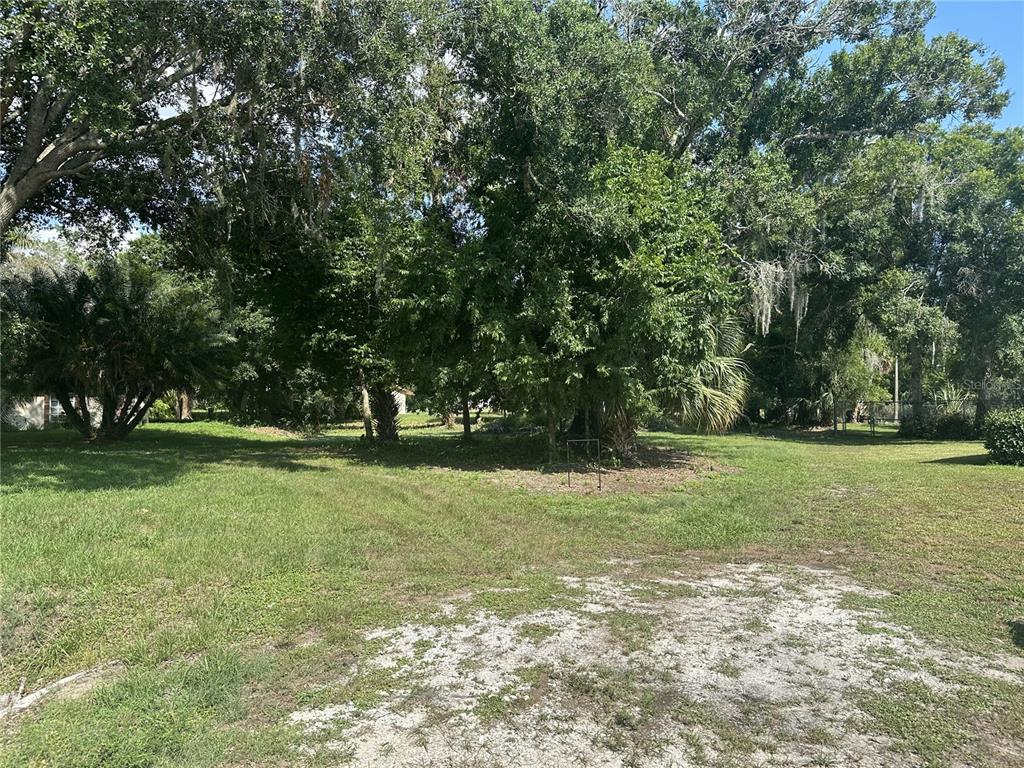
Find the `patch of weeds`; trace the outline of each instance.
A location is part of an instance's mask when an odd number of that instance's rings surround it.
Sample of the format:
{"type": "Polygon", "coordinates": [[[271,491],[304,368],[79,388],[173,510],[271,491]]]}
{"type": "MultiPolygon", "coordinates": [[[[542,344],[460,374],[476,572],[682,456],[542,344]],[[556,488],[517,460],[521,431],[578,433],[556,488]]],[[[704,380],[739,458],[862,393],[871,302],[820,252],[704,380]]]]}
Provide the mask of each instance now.
{"type": "Polygon", "coordinates": [[[532,705],[542,701],[549,693],[554,675],[553,669],[548,665],[536,665],[518,670],[517,675],[526,691],[524,704],[532,705]]]}
{"type": "Polygon", "coordinates": [[[719,740],[724,751],[748,755],[758,750],[762,746],[760,742],[753,738],[746,727],[740,727],[722,718],[717,718],[707,723],[719,740]]]}
{"type": "Polygon", "coordinates": [[[601,736],[601,745],[622,756],[625,764],[649,764],[644,758],[658,752],[666,737],[666,731],[663,725],[677,715],[682,697],[673,686],[658,684],[658,676],[645,669],[622,669],[597,667],[584,670],[574,670],[558,673],[565,691],[577,699],[573,709],[593,712],[597,721],[606,723],[601,736]]]}
{"type": "Polygon", "coordinates": [[[371,667],[361,670],[348,681],[316,690],[317,703],[311,706],[318,708],[345,702],[351,703],[356,709],[363,710],[376,706],[382,701],[386,694],[392,691],[407,679],[403,674],[393,669],[376,667],[371,667]]]}
{"type": "Polygon", "coordinates": [[[768,733],[777,735],[784,734],[786,727],[785,719],[782,715],[780,710],[785,706],[783,702],[752,698],[744,698],[739,705],[739,711],[743,721],[743,725],[747,732],[761,734],[768,733]]]}
{"type": "Polygon", "coordinates": [[[672,715],[675,720],[685,726],[708,726],[716,717],[709,705],[694,700],[686,697],[680,697],[673,708],[672,715]]]}
{"type": "Polygon", "coordinates": [[[811,649],[813,647],[813,643],[808,639],[796,634],[790,633],[784,636],[780,641],[780,644],[784,647],[797,650],[811,649]]]}
{"type": "Polygon", "coordinates": [[[527,700],[526,693],[514,685],[508,685],[503,687],[498,691],[480,698],[473,710],[474,714],[484,723],[491,723],[507,717],[513,713],[522,709],[523,705],[527,700]]]}
{"type": "Polygon", "coordinates": [[[386,694],[395,687],[399,679],[392,671],[384,669],[375,669],[359,675],[345,687],[344,692],[345,699],[349,701],[358,709],[368,709],[379,704],[386,694]]]}
{"type": "Polygon", "coordinates": [[[857,629],[859,633],[866,635],[879,635],[903,639],[907,639],[907,633],[902,631],[895,627],[864,619],[857,619],[857,629]]]}
{"type": "Polygon", "coordinates": [[[742,673],[742,669],[734,662],[730,658],[725,658],[712,667],[713,670],[731,679],[738,679],[742,673]]]}
{"type": "Polygon", "coordinates": [[[919,756],[924,765],[933,768],[946,765],[949,752],[969,738],[961,718],[962,710],[956,699],[939,694],[924,684],[916,681],[895,683],[884,691],[862,691],[856,698],[857,705],[887,734],[893,737],[902,748],[919,756]]]}
{"type": "Polygon", "coordinates": [[[521,624],[517,629],[517,634],[522,638],[536,644],[556,634],[558,631],[549,625],[537,622],[521,624]]]}
{"type": "Polygon", "coordinates": [[[433,642],[424,638],[420,638],[413,643],[412,647],[414,654],[417,659],[421,659],[425,654],[429,650],[433,647],[433,642]]]}
{"type": "Polygon", "coordinates": [[[910,662],[904,655],[887,645],[878,645],[869,647],[864,650],[864,654],[867,659],[880,665],[888,667],[906,667],[910,662]]]}
{"type": "Polygon", "coordinates": [[[486,663],[483,659],[472,657],[467,657],[459,660],[457,665],[458,671],[469,674],[476,672],[486,667],[486,663]]]}
{"type": "Polygon", "coordinates": [[[617,611],[606,614],[603,618],[614,642],[621,646],[626,654],[631,654],[648,648],[653,638],[655,629],[655,622],[651,617],[626,611],[617,611]]]}
{"type": "Polygon", "coordinates": [[[756,635],[764,633],[770,629],[769,625],[759,616],[754,616],[743,623],[742,627],[745,631],[756,635]]]}
{"type": "Polygon", "coordinates": [[[956,697],[965,728],[969,725],[972,733],[993,748],[993,764],[997,764],[1006,758],[998,745],[1002,744],[1017,752],[1020,741],[1020,734],[1024,733],[1024,684],[1015,684],[1005,680],[998,680],[967,671],[955,671],[947,669],[935,672],[941,679],[957,688],[956,697]]]}
{"type": "Polygon", "coordinates": [[[834,745],[836,741],[835,736],[831,731],[824,727],[820,726],[813,726],[805,731],[802,735],[802,739],[805,743],[822,747],[830,747],[834,745]]]}
{"type": "Polygon", "coordinates": [[[691,752],[691,757],[694,763],[699,766],[710,765],[710,757],[704,744],[699,734],[691,730],[687,730],[682,733],[682,739],[691,752]]]}
{"type": "Polygon", "coordinates": [[[829,695],[826,689],[815,687],[808,694],[805,698],[805,702],[813,706],[819,706],[829,702],[829,695]]]}
{"type": "Polygon", "coordinates": [[[837,606],[841,609],[870,614],[877,616],[884,614],[892,600],[892,596],[876,596],[853,591],[845,591],[840,598],[837,606]]]}
{"type": "Polygon", "coordinates": [[[768,599],[775,596],[775,586],[756,584],[736,587],[728,587],[718,588],[714,590],[714,595],[718,597],[739,598],[749,599],[756,598],[761,598],[768,599]]]}
{"type": "MultiPolygon", "coordinates": [[[[239,734],[227,726],[244,718],[243,693],[247,684],[263,672],[257,661],[225,650],[206,654],[191,662],[131,669],[113,683],[101,685],[79,700],[54,700],[21,717],[16,739],[0,741],[0,766],[40,765],[39,756],[46,755],[45,765],[81,768],[98,768],[114,765],[146,765],[190,763],[200,753],[209,765],[224,760],[239,734]]],[[[259,745],[266,753],[274,750],[277,742],[259,745]]]]}
{"type": "Polygon", "coordinates": [[[551,604],[552,596],[565,591],[565,585],[560,581],[548,576],[535,575],[517,580],[514,586],[503,588],[484,590],[473,594],[466,603],[464,609],[467,613],[483,610],[494,614],[500,618],[507,619],[547,607],[551,604]]]}

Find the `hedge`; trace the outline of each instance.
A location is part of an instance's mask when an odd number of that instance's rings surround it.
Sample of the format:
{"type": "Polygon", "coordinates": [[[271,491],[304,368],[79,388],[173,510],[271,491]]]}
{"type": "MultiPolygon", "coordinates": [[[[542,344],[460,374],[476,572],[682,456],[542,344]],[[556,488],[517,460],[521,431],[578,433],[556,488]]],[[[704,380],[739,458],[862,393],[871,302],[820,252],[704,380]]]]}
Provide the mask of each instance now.
{"type": "Polygon", "coordinates": [[[929,414],[919,417],[912,416],[902,421],[899,430],[899,434],[906,437],[925,439],[950,440],[967,440],[976,439],[977,435],[972,418],[966,415],[954,412],[950,413],[929,414]]]}
{"type": "Polygon", "coordinates": [[[991,412],[986,418],[983,427],[984,443],[993,460],[1000,463],[1024,465],[1024,408],[1007,410],[999,410],[991,412]]]}

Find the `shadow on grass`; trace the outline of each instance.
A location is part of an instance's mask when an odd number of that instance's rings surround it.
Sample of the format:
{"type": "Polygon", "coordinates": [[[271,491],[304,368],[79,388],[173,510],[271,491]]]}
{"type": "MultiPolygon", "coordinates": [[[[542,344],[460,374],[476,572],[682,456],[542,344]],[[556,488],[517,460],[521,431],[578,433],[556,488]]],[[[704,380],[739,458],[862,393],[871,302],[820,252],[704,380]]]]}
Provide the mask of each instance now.
{"type": "Polygon", "coordinates": [[[1007,622],[1008,627],[1011,640],[1016,647],[1024,649],[1024,620],[1012,620],[1007,622]]]}
{"type": "Polygon", "coordinates": [[[65,491],[130,489],[169,484],[188,473],[209,465],[227,464],[291,472],[329,472],[333,469],[313,462],[320,459],[341,459],[365,466],[403,469],[426,467],[473,471],[489,471],[499,469],[542,469],[547,454],[543,436],[480,434],[468,443],[453,435],[404,435],[401,442],[368,444],[356,435],[276,439],[246,436],[242,429],[227,428],[214,432],[199,428],[141,428],[122,442],[85,445],[76,434],[65,431],[7,434],[3,435],[2,483],[5,494],[47,490],[65,491]]]}
{"type": "Polygon", "coordinates": [[[735,434],[746,434],[750,436],[783,441],[824,445],[830,444],[843,445],[885,445],[930,442],[901,437],[893,430],[878,431],[875,435],[868,430],[851,430],[834,432],[830,429],[811,430],[807,429],[792,429],[766,428],[749,433],[740,430],[735,434]]]}
{"type": "MultiPolygon", "coordinates": [[[[84,444],[75,433],[64,430],[3,434],[2,484],[5,492],[100,490],[141,488],[172,483],[188,473],[209,465],[227,464],[290,472],[330,472],[334,469],[315,462],[324,459],[341,460],[364,466],[401,470],[432,468],[484,472],[499,470],[565,471],[562,456],[549,465],[545,437],[540,434],[509,434],[477,432],[469,443],[461,439],[461,433],[425,433],[421,429],[404,431],[400,443],[366,443],[357,431],[311,438],[268,436],[236,427],[196,423],[192,425],[155,425],[139,429],[122,442],[94,445],[84,444]]],[[[752,433],[736,432],[737,436],[821,445],[883,445],[931,442],[900,438],[891,430],[874,435],[865,430],[843,432],[767,429],[752,433]]],[[[686,448],[700,453],[705,446],[701,436],[675,432],[672,436],[689,440],[686,448]]],[[[948,463],[983,463],[984,455],[936,460],[948,463]]],[[[658,433],[644,440],[659,444],[658,433]]]]}
{"type": "Polygon", "coordinates": [[[86,444],[75,433],[60,430],[3,435],[2,474],[0,478],[5,494],[40,490],[79,491],[141,488],[171,483],[183,475],[205,465],[223,463],[256,466],[285,471],[328,471],[327,468],[306,463],[314,454],[301,448],[301,442],[272,441],[197,432],[140,429],[123,441],[103,444],[86,444]]]}
{"type": "Polygon", "coordinates": [[[987,453],[981,453],[979,454],[971,454],[930,460],[922,463],[939,464],[977,465],[989,464],[990,458],[987,453]]]}
{"type": "MultiPolygon", "coordinates": [[[[856,429],[834,432],[830,429],[792,429],[767,428],[751,433],[737,430],[736,434],[748,434],[753,437],[758,437],[783,441],[823,445],[875,445],[879,446],[902,445],[947,445],[958,442],[975,442],[977,441],[944,440],[930,439],[902,436],[895,429],[883,428],[873,434],[867,429],[856,429]]],[[[981,464],[988,462],[988,454],[973,454],[962,456],[931,460],[931,463],[981,464]]]]}

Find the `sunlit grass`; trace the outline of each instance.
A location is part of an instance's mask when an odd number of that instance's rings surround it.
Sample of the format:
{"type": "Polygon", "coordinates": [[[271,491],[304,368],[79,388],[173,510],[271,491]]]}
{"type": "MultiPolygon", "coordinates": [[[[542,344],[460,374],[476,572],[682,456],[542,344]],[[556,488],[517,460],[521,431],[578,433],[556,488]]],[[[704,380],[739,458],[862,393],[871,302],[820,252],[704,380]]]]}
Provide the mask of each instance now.
{"type": "Polygon", "coordinates": [[[449,593],[488,587],[519,587],[522,591],[490,593],[488,608],[509,614],[546,604],[559,588],[559,575],[606,572],[609,558],[641,558],[651,572],[695,559],[785,561],[848,569],[859,579],[894,592],[876,605],[930,638],[976,651],[1017,652],[1009,623],[1024,616],[1024,470],[984,464],[981,444],[901,441],[890,433],[790,433],[704,437],[657,433],[644,439],[702,454],[728,470],[691,482],[678,492],[647,496],[543,494],[492,483],[493,468],[536,469],[545,455],[542,438],[483,435],[467,446],[453,433],[411,417],[400,445],[367,447],[353,424],[314,439],[268,435],[222,424],[148,425],[123,444],[87,447],[65,432],[3,434],[2,607],[0,690],[35,689],[66,674],[117,659],[127,668],[119,680],[75,701],[56,701],[6,724],[1,761],[9,765],[211,765],[226,761],[272,762],[287,746],[281,715],[324,663],[358,654],[363,630],[428,610],[449,593]]]}

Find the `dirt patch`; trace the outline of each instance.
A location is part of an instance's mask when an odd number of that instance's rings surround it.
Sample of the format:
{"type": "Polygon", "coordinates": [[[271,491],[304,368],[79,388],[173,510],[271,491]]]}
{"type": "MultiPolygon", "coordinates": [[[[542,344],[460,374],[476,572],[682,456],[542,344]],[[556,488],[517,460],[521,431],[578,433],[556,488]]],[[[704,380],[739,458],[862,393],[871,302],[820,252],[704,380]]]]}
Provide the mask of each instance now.
{"type": "Polygon", "coordinates": [[[251,426],[246,428],[252,432],[259,434],[290,439],[298,439],[302,437],[299,433],[272,426],[251,426]]]}
{"type": "Polygon", "coordinates": [[[0,719],[22,712],[46,700],[55,699],[74,699],[85,695],[102,682],[109,680],[125,669],[119,662],[112,662],[97,667],[72,674],[32,692],[26,692],[23,686],[17,690],[0,696],[0,719]]]}
{"type": "Polygon", "coordinates": [[[778,568],[751,564],[726,566],[703,578],[679,577],[645,581],[616,578],[564,579],[566,594],[553,598],[553,607],[505,619],[483,610],[463,616],[457,603],[443,605],[435,621],[377,630],[366,636],[374,651],[340,676],[347,686],[360,679],[380,681],[375,699],[341,700],[290,714],[303,736],[302,752],[348,757],[355,766],[573,766],[832,765],[897,768],[921,765],[921,759],[898,745],[859,703],[867,695],[919,687],[931,696],[951,700],[976,693],[969,684],[1024,686],[1024,660],[1017,657],[983,659],[929,646],[906,628],[886,622],[875,610],[854,607],[857,597],[883,596],[833,572],[800,567],[778,568]]]}
{"type": "Polygon", "coordinates": [[[630,466],[616,466],[606,462],[599,472],[595,461],[588,465],[582,461],[573,465],[570,473],[567,463],[557,464],[538,470],[516,469],[500,469],[490,474],[491,482],[538,492],[588,495],[609,493],[644,494],[677,490],[689,483],[716,472],[735,471],[714,463],[710,459],[682,451],[664,448],[644,447],[630,466]]]}

